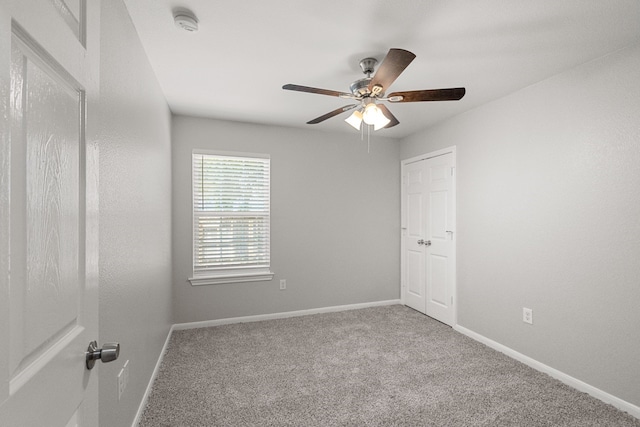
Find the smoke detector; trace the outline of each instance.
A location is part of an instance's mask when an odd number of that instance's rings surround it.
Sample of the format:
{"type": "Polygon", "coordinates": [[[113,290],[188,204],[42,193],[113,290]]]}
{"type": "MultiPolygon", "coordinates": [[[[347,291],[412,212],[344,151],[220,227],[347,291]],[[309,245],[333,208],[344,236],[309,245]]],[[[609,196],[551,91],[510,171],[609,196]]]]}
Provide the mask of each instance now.
{"type": "Polygon", "coordinates": [[[175,25],[179,28],[188,32],[196,32],[198,29],[198,22],[195,16],[191,11],[182,11],[178,12],[174,15],[174,19],[175,25]]]}

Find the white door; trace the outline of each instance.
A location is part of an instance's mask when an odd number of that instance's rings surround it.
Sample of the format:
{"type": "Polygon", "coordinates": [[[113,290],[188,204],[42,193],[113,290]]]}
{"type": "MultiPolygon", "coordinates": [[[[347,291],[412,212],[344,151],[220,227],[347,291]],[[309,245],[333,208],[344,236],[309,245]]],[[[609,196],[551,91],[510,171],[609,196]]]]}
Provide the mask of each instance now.
{"type": "Polygon", "coordinates": [[[2,0],[0,6],[0,343],[0,426],[97,426],[97,370],[86,369],[85,353],[90,341],[97,339],[98,327],[97,148],[87,103],[97,97],[99,57],[99,2],[82,0],[2,0]]]}
{"type": "Polygon", "coordinates": [[[428,194],[425,198],[426,205],[426,234],[425,241],[431,244],[425,244],[426,270],[426,314],[448,325],[453,325],[453,298],[455,267],[454,261],[453,232],[453,199],[453,155],[450,153],[425,160],[428,176],[428,194]]]}
{"type": "Polygon", "coordinates": [[[426,210],[427,204],[425,199],[428,195],[428,171],[423,160],[405,165],[403,175],[404,193],[403,204],[405,220],[403,226],[403,246],[404,266],[403,270],[404,296],[404,304],[426,314],[426,301],[425,258],[426,246],[422,243],[426,234],[426,210]]]}
{"type": "Polygon", "coordinates": [[[453,325],[454,321],[453,301],[455,281],[455,260],[454,223],[455,219],[454,170],[453,152],[449,152],[406,163],[403,167],[403,294],[405,304],[446,324],[453,325]]]}

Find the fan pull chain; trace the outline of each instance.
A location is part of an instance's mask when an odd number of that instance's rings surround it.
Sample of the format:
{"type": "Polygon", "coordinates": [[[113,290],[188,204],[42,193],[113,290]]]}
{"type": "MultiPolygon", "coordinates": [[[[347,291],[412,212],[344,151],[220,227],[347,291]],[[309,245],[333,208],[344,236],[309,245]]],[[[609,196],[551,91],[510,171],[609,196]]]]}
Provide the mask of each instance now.
{"type": "Polygon", "coordinates": [[[368,144],[367,151],[369,155],[370,153],[370,133],[371,125],[367,125],[367,146],[368,144]]]}

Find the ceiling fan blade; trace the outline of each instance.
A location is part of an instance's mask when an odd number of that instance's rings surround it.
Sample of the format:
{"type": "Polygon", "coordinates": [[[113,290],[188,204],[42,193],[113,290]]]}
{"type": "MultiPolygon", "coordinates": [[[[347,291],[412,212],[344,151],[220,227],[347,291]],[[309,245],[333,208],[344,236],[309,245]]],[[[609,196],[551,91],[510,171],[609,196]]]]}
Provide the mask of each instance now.
{"type": "Polygon", "coordinates": [[[384,92],[387,89],[416,57],[413,53],[403,49],[391,48],[386,57],[385,57],[368,86],[369,90],[372,91],[374,86],[378,85],[382,86],[384,92]]]}
{"type": "Polygon", "coordinates": [[[358,104],[350,104],[352,105],[347,105],[332,111],[328,113],[307,122],[307,124],[317,124],[342,113],[350,110],[360,105],[358,104]]]}
{"type": "Polygon", "coordinates": [[[400,123],[397,119],[384,104],[377,104],[377,105],[383,113],[390,121],[384,128],[390,128],[400,123]]]}
{"type": "Polygon", "coordinates": [[[438,101],[459,100],[464,96],[466,92],[465,88],[450,88],[448,89],[420,90],[416,91],[395,92],[387,95],[389,102],[409,102],[432,101],[438,101]],[[393,100],[394,97],[402,97],[402,99],[397,100],[393,100]]]}
{"type": "Polygon", "coordinates": [[[337,91],[322,89],[311,87],[292,84],[287,84],[282,87],[282,89],[296,91],[311,93],[320,94],[331,96],[342,97],[353,97],[352,94],[337,91]]]}

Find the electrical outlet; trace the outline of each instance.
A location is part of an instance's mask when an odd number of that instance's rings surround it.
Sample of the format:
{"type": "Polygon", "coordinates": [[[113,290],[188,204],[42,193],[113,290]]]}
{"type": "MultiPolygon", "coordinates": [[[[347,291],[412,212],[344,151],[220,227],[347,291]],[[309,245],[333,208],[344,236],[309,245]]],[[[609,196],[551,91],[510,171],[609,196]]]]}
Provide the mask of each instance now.
{"type": "Polygon", "coordinates": [[[532,309],[523,307],[523,322],[530,324],[533,324],[533,311],[532,309]]]}
{"type": "Polygon", "coordinates": [[[280,290],[286,290],[286,279],[280,279],[280,290]]]}
{"type": "Polygon", "coordinates": [[[119,371],[117,378],[119,380],[117,381],[118,385],[118,400],[120,400],[125,388],[125,377],[124,368],[119,371]]]}

